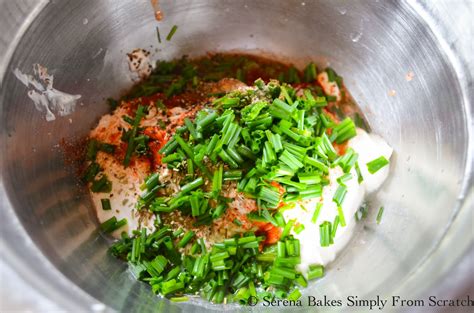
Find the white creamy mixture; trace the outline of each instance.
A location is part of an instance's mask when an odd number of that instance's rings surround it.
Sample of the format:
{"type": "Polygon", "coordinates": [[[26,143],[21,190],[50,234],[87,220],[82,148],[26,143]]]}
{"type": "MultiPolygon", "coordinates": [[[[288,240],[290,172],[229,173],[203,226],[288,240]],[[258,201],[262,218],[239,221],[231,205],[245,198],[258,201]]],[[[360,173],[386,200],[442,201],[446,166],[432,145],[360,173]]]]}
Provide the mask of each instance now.
{"type": "Polygon", "coordinates": [[[139,188],[147,176],[147,172],[145,168],[142,169],[138,166],[124,168],[120,163],[103,152],[98,152],[97,157],[97,161],[101,166],[112,184],[112,189],[110,193],[95,193],[91,192],[92,199],[96,210],[99,222],[102,223],[114,216],[119,220],[125,218],[128,224],[112,233],[113,236],[119,238],[121,233],[125,231],[132,236],[132,231],[141,228],[147,228],[149,233],[155,230],[154,224],[155,216],[152,214],[140,215],[135,208],[138,196],[144,192],[139,188]],[[100,199],[109,198],[112,210],[103,210],[100,199]]]}
{"type": "Polygon", "coordinates": [[[325,221],[333,222],[338,213],[337,206],[333,198],[339,184],[336,180],[344,174],[342,169],[338,166],[329,170],[329,176],[330,184],[323,188],[323,193],[321,197],[299,202],[294,207],[283,212],[285,220],[296,219],[296,222],[304,225],[304,230],[298,234],[293,232],[294,237],[299,239],[301,247],[301,264],[297,267],[305,274],[309,265],[317,264],[325,265],[333,261],[338,253],[343,249],[351,237],[356,223],[354,215],[363,202],[365,195],[378,189],[387,177],[389,172],[389,165],[385,166],[375,173],[370,175],[365,164],[383,155],[388,160],[392,153],[392,149],[383,139],[376,135],[367,133],[361,129],[357,129],[357,136],[351,139],[348,145],[359,154],[358,163],[364,180],[359,185],[355,167],[351,171],[352,178],[345,182],[347,189],[347,193],[341,206],[345,216],[346,226],[339,225],[334,239],[334,243],[328,247],[321,247],[319,225],[325,221]],[[319,202],[323,204],[315,224],[311,221],[315,208],[319,202]]]}
{"type": "MultiPolygon", "coordinates": [[[[338,209],[333,197],[340,184],[336,180],[344,174],[342,169],[338,166],[329,170],[329,184],[323,188],[322,197],[297,202],[294,207],[283,212],[285,222],[294,219],[296,223],[304,225],[304,230],[298,234],[292,233],[300,242],[301,264],[297,267],[302,273],[306,273],[309,265],[325,265],[333,261],[337,255],[349,241],[355,227],[355,220],[354,215],[364,201],[365,196],[379,188],[387,177],[389,172],[389,166],[385,166],[373,174],[369,173],[366,164],[381,156],[389,160],[393,150],[383,139],[376,135],[368,133],[361,129],[357,129],[357,136],[348,141],[348,146],[358,153],[358,163],[364,180],[359,184],[355,167],[351,171],[352,178],[345,182],[347,192],[341,207],[344,214],[346,226],[339,224],[333,244],[328,247],[321,247],[319,225],[325,221],[333,222],[338,213],[338,209]],[[317,221],[313,224],[312,219],[317,203],[323,203],[317,221]]],[[[151,171],[150,164],[138,158],[133,164],[126,168],[116,159],[112,156],[99,151],[96,160],[112,183],[112,191],[108,193],[91,193],[99,222],[102,223],[114,216],[119,220],[123,218],[127,219],[127,225],[115,231],[112,235],[119,238],[121,232],[126,231],[131,235],[133,230],[146,227],[150,233],[154,230],[154,215],[143,212],[139,214],[136,209],[137,197],[143,193],[140,186],[151,171]],[[112,210],[106,211],[102,209],[101,199],[109,197],[112,210]]],[[[119,129],[129,129],[130,125],[123,120],[122,116],[127,114],[126,109],[120,107],[111,114],[103,116],[98,125],[91,133],[91,137],[101,141],[119,146],[121,142],[119,129]]],[[[168,116],[161,114],[152,106],[148,115],[141,121],[140,126],[144,127],[157,124],[158,119],[162,120],[169,126],[188,113],[184,108],[176,107],[168,111],[168,116]]],[[[327,73],[323,76],[319,75],[318,79],[328,93],[340,98],[340,91],[335,83],[327,81],[327,73]]],[[[230,81],[223,80],[214,86],[220,91],[234,90],[243,87],[230,81]]],[[[235,195],[228,195],[236,200],[229,207],[247,208],[246,198],[235,195]]],[[[159,169],[163,179],[169,171],[164,167],[159,169]]]]}

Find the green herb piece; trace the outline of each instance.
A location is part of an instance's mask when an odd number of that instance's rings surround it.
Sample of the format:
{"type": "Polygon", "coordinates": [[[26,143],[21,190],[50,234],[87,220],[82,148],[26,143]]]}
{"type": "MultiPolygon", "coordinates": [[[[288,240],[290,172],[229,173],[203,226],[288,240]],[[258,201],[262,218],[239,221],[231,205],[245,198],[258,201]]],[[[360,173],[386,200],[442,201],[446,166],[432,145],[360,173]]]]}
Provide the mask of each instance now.
{"type": "Polygon", "coordinates": [[[331,223],[327,221],[326,221],[321,224],[320,225],[320,243],[321,247],[328,247],[331,243],[332,239],[331,234],[332,233],[331,228],[331,223]]]}
{"type": "Polygon", "coordinates": [[[337,208],[338,212],[338,216],[339,218],[338,220],[343,228],[344,226],[345,228],[346,224],[344,213],[341,206],[339,204],[337,208]]]}
{"type": "Polygon", "coordinates": [[[316,206],[315,210],[311,219],[312,224],[313,223],[316,223],[322,207],[323,205],[323,203],[319,202],[316,206]]]}
{"type": "Polygon", "coordinates": [[[161,43],[161,37],[158,25],[156,28],[157,38],[159,43],[161,43]]]}
{"type": "Polygon", "coordinates": [[[347,118],[333,128],[333,132],[332,136],[335,136],[335,141],[336,143],[340,144],[356,136],[357,134],[355,125],[353,121],[348,116],[347,118]]]}
{"type": "Polygon", "coordinates": [[[85,182],[90,182],[94,180],[95,176],[99,173],[100,169],[100,167],[98,163],[92,162],[87,168],[84,173],[82,177],[82,180],[85,182]]]}
{"type": "Polygon", "coordinates": [[[126,167],[129,165],[132,154],[135,149],[134,140],[138,131],[138,127],[140,122],[144,115],[144,106],[139,105],[136,111],[136,113],[132,127],[131,131],[129,135],[127,148],[123,163],[126,167]]]}
{"type": "Polygon", "coordinates": [[[202,177],[198,177],[200,178],[197,178],[191,182],[181,187],[180,193],[183,195],[199,187],[204,184],[204,181],[202,177]]]}
{"type": "Polygon", "coordinates": [[[187,296],[181,296],[177,297],[171,297],[170,300],[172,302],[184,302],[189,301],[189,297],[187,296]]]}
{"type": "Polygon", "coordinates": [[[170,41],[176,32],[178,28],[178,26],[177,25],[173,25],[173,26],[170,31],[166,37],[166,40],[169,41],[170,41]]]}
{"type": "Polygon", "coordinates": [[[339,185],[333,197],[333,201],[339,206],[341,206],[347,192],[347,187],[343,185],[339,185]]]}
{"type": "Polygon", "coordinates": [[[92,192],[97,193],[107,193],[111,191],[112,189],[112,184],[105,174],[103,174],[98,180],[94,180],[92,183],[90,188],[92,192]]]}
{"type": "Polygon", "coordinates": [[[111,233],[116,230],[126,225],[127,224],[127,220],[125,218],[118,221],[117,220],[115,216],[112,217],[104,222],[100,225],[101,230],[106,233],[111,233]]]}
{"type": "Polygon", "coordinates": [[[297,300],[302,296],[301,292],[297,288],[295,289],[289,294],[288,295],[287,299],[290,300],[296,301],[297,300]]]}
{"type": "Polygon", "coordinates": [[[366,165],[369,172],[369,173],[374,174],[379,170],[389,164],[389,162],[384,156],[380,156],[380,157],[373,160],[367,163],[366,165]]]}
{"type": "Polygon", "coordinates": [[[324,267],[321,265],[310,265],[309,268],[307,275],[308,276],[308,280],[311,280],[322,277],[324,274],[324,267]]]}
{"type": "Polygon", "coordinates": [[[384,208],[382,205],[379,209],[376,219],[377,224],[380,224],[381,222],[384,210],[384,208]]]}
{"type": "Polygon", "coordinates": [[[101,200],[102,209],[106,211],[112,209],[111,206],[110,199],[106,198],[102,199],[101,200]]]}
{"type": "Polygon", "coordinates": [[[317,75],[317,70],[316,65],[312,62],[311,62],[305,67],[304,72],[304,81],[310,83],[314,81],[316,79],[317,75]]]}
{"type": "Polygon", "coordinates": [[[178,247],[181,248],[182,248],[187,245],[190,241],[195,235],[196,234],[192,231],[188,231],[182,238],[178,243],[178,247]]]}
{"type": "Polygon", "coordinates": [[[360,184],[362,183],[364,179],[362,174],[360,170],[360,168],[358,162],[355,163],[355,168],[358,179],[358,183],[360,184]]]}
{"type": "Polygon", "coordinates": [[[294,232],[297,234],[301,233],[305,228],[303,224],[299,224],[295,227],[294,228],[294,232]]]}

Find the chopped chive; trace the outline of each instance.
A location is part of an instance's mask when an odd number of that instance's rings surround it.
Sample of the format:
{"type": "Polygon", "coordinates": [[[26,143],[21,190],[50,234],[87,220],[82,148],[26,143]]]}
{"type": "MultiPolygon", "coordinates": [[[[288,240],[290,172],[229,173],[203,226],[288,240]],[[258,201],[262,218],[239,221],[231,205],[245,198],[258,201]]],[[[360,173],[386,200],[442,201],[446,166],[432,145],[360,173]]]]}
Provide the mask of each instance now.
{"type": "Polygon", "coordinates": [[[380,156],[380,157],[369,162],[366,165],[369,172],[369,173],[374,174],[379,170],[389,164],[389,162],[384,156],[380,156]]]}
{"type": "Polygon", "coordinates": [[[333,197],[333,201],[339,206],[341,206],[347,192],[347,187],[343,185],[339,185],[333,197]]]}
{"type": "Polygon", "coordinates": [[[347,117],[347,118],[333,128],[333,135],[335,135],[335,142],[339,144],[340,144],[356,136],[357,135],[356,130],[355,124],[351,118],[347,117]]]}
{"type": "Polygon", "coordinates": [[[110,210],[112,209],[111,206],[110,200],[107,198],[103,198],[105,199],[101,199],[101,203],[103,211],[104,210],[110,210]]]}
{"type": "Polygon", "coordinates": [[[331,233],[331,237],[334,239],[336,235],[337,230],[339,223],[340,219],[340,215],[336,215],[336,216],[332,225],[331,233]]]}
{"type": "Polygon", "coordinates": [[[159,183],[159,174],[160,173],[156,172],[147,177],[147,178],[144,183],[145,187],[149,190],[150,190],[156,187],[159,183]]]}
{"type": "Polygon", "coordinates": [[[321,265],[310,265],[309,268],[307,275],[308,276],[308,280],[311,280],[322,277],[324,274],[324,267],[321,265]]]}
{"type": "Polygon", "coordinates": [[[384,210],[384,208],[382,205],[379,209],[376,219],[377,224],[380,224],[381,222],[384,210]]]}
{"type": "Polygon", "coordinates": [[[288,236],[289,235],[291,230],[293,226],[296,221],[295,219],[292,219],[288,221],[283,230],[280,238],[282,239],[288,236]]]}
{"type": "Polygon", "coordinates": [[[276,220],[275,219],[268,210],[264,209],[263,211],[262,209],[262,215],[266,220],[267,221],[269,222],[275,226],[279,226],[276,220]]]}
{"type": "Polygon", "coordinates": [[[178,247],[182,248],[188,244],[190,240],[194,237],[195,234],[194,231],[188,231],[182,238],[178,243],[178,247]]]}
{"type": "Polygon", "coordinates": [[[297,170],[302,167],[303,167],[303,164],[291,154],[288,150],[284,150],[280,157],[280,159],[283,163],[287,165],[293,170],[297,170]]]}
{"type": "Polygon", "coordinates": [[[167,41],[170,41],[174,35],[178,28],[178,26],[177,25],[173,25],[173,26],[168,34],[166,38],[167,41]]]}
{"type": "Polygon", "coordinates": [[[98,163],[92,162],[87,168],[84,173],[82,177],[82,180],[85,182],[90,182],[94,180],[95,176],[99,173],[100,169],[100,167],[98,163]]]}
{"type": "Polygon", "coordinates": [[[242,226],[242,224],[236,217],[233,221],[234,224],[238,226],[242,226]]]}
{"type": "Polygon", "coordinates": [[[303,224],[299,224],[295,227],[294,228],[294,232],[297,234],[301,233],[305,228],[303,224]]]}
{"type": "Polygon", "coordinates": [[[304,78],[305,82],[309,83],[313,82],[316,78],[317,76],[317,72],[316,65],[312,62],[311,62],[305,67],[304,72],[304,78]]]}
{"type": "Polygon", "coordinates": [[[362,174],[360,170],[360,168],[358,162],[357,163],[356,161],[355,166],[356,173],[358,177],[358,183],[360,184],[362,183],[364,179],[362,174]]]}
{"type": "Polygon", "coordinates": [[[232,168],[238,168],[239,166],[237,162],[224,150],[221,150],[218,154],[220,158],[232,168]]]}
{"type": "Polygon", "coordinates": [[[296,301],[297,300],[302,296],[301,291],[300,293],[299,289],[295,288],[290,294],[289,293],[287,299],[290,300],[296,301]]]}
{"type": "Polygon", "coordinates": [[[175,297],[171,297],[170,300],[172,302],[184,302],[189,301],[189,297],[187,296],[179,296],[175,297]]]}
{"type": "Polygon", "coordinates": [[[320,243],[321,247],[328,247],[331,243],[331,223],[327,221],[326,221],[319,225],[320,229],[320,243]]]}
{"type": "Polygon", "coordinates": [[[302,173],[297,175],[300,182],[306,184],[317,184],[321,182],[321,177],[319,174],[315,173],[311,173],[305,172],[307,173],[302,173]]]}
{"type": "Polygon", "coordinates": [[[196,128],[195,128],[193,123],[187,118],[185,118],[184,121],[185,124],[192,137],[196,140],[201,139],[202,137],[202,135],[196,131],[196,128]]]}
{"type": "Polygon", "coordinates": [[[129,165],[132,154],[135,149],[134,140],[138,131],[138,127],[140,122],[144,115],[144,106],[139,105],[136,111],[135,116],[130,134],[129,135],[126,153],[124,159],[123,163],[126,167],[129,165]]]}
{"type": "Polygon", "coordinates": [[[181,187],[181,191],[180,189],[181,194],[184,194],[197,188],[204,184],[204,181],[202,177],[199,177],[193,181],[181,187]]]}
{"type": "Polygon", "coordinates": [[[200,130],[201,130],[208,126],[214,122],[218,116],[216,112],[212,111],[214,112],[209,113],[206,117],[202,119],[197,122],[197,129],[200,130]]]}
{"type": "Polygon", "coordinates": [[[192,194],[190,197],[191,210],[192,214],[190,214],[194,217],[199,216],[201,212],[200,211],[200,197],[196,194],[192,194]]]}
{"type": "Polygon", "coordinates": [[[341,206],[339,204],[337,208],[338,212],[338,216],[339,218],[338,220],[342,227],[345,227],[346,225],[346,223],[344,213],[341,206]]]}
{"type": "Polygon", "coordinates": [[[98,149],[98,144],[97,140],[93,139],[92,139],[88,142],[86,154],[86,159],[91,161],[95,160],[98,149]]]}
{"type": "Polygon", "coordinates": [[[115,216],[112,217],[104,222],[100,225],[101,230],[105,232],[106,233],[111,233],[116,230],[126,225],[127,224],[127,220],[125,218],[120,220],[117,220],[115,216]]]}
{"type": "Polygon", "coordinates": [[[112,189],[112,184],[105,174],[103,174],[98,180],[94,180],[92,183],[90,188],[92,192],[97,193],[107,193],[111,191],[112,189]]]}
{"type": "Polygon", "coordinates": [[[242,178],[243,174],[242,170],[228,170],[230,171],[225,171],[223,174],[223,180],[226,181],[235,180],[239,180],[242,178]]]}
{"type": "Polygon", "coordinates": [[[218,169],[214,172],[212,186],[212,193],[215,199],[220,193],[222,188],[223,174],[223,167],[221,164],[218,169]]]}
{"type": "Polygon", "coordinates": [[[161,37],[158,25],[156,28],[157,38],[159,43],[161,43],[161,37]]]}
{"type": "Polygon", "coordinates": [[[341,185],[346,186],[345,183],[346,182],[350,180],[351,178],[352,180],[352,174],[350,173],[346,173],[342,175],[335,180],[341,185]]]}

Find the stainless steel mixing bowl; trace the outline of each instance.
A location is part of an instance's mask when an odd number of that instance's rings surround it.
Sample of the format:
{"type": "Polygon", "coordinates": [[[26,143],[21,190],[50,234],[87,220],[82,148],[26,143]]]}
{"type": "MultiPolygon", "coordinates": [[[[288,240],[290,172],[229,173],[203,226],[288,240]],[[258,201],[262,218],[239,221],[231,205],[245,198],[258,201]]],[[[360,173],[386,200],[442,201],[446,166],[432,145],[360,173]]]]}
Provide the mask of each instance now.
{"type": "MultiPolygon", "coordinates": [[[[114,310],[147,312],[188,310],[205,311],[199,304],[172,304],[153,295],[145,284],[136,281],[126,270],[126,265],[105,253],[111,240],[99,234],[90,199],[80,189],[64,162],[59,142],[62,138],[73,140],[87,134],[107,108],[103,98],[117,95],[131,84],[125,53],[139,47],[152,50],[154,59],[170,59],[184,54],[201,55],[208,51],[252,51],[258,54],[267,53],[300,64],[312,59],[330,63],[342,76],[365,115],[373,131],[383,136],[394,149],[390,179],[371,201],[372,209],[384,204],[385,210],[382,224],[377,226],[374,221],[374,210],[358,231],[354,239],[337,261],[329,266],[326,277],[305,290],[305,294],[335,298],[356,295],[360,297],[400,295],[410,298],[422,297],[441,284],[461,260],[471,257],[469,266],[460,271],[461,283],[472,282],[473,218],[472,168],[473,164],[472,3],[468,1],[309,1],[210,1],[200,0],[160,1],[166,18],[160,24],[155,20],[150,3],[146,1],[122,0],[79,1],[67,0],[32,0],[10,1],[0,2],[1,56],[0,67],[1,87],[0,101],[1,171],[0,191],[1,205],[1,256],[32,285],[69,311],[114,310]],[[29,74],[35,62],[44,65],[55,75],[54,88],[81,96],[74,113],[49,122],[28,97],[26,88],[12,73],[16,69],[29,74]],[[175,23],[180,27],[171,42],[157,43],[155,28],[158,24],[163,36],[175,23]]],[[[231,306],[209,306],[214,310],[235,309],[231,306]]]]}

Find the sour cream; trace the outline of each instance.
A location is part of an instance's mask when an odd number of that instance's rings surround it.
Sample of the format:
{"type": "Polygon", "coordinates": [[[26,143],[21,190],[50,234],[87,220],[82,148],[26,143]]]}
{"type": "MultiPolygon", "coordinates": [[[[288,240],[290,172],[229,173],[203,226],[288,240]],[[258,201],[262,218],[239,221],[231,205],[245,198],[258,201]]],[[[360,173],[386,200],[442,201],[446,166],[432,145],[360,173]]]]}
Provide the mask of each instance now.
{"type": "Polygon", "coordinates": [[[388,176],[389,166],[385,166],[372,175],[368,172],[366,164],[382,155],[389,160],[393,150],[383,139],[376,135],[368,133],[361,129],[357,129],[357,136],[351,139],[348,144],[352,149],[359,154],[358,160],[360,169],[364,180],[359,185],[357,173],[354,167],[350,172],[352,178],[346,182],[347,192],[341,207],[343,211],[346,223],[344,227],[339,224],[333,244],[328,247],[321,247],[319,225],[325,221],[333,222],[338,213],[337,205],[332,199],[339,185],[337,179],[344,174],[342,169],[338,166],[329,170],[329,185],[325,186],[321,197],[299,202],[294,207],[283,212],[285,220],[295,219],[297,223],[303,224],[305,228],[297,235],[293,230],[292,235],[300,241],[300,248],[301,262],[297,268],[303,273],[307,272],[309,265],[326,265],[334,260],[336,256],[346,245],[352,236],[356,223],[354,215],[362,204],[366,195],[378,189],[388,176]],[[316,223],[311,222],[316,207],[321,201],[322,205],[316,223]]]}
{"type": "Polygon", "coordinates": [[[130,236],[135,229],[147,228],[149,234],[155,229],[154,223],[155,217],[153,214],[146,214],[146,212],[138,212],[136,208],[137,198],[144,192],[139,188],[146,176],[145,171],[141,172],[139,167],[129,167],[125,168],[119,163],[103,152],[99,152],[97,156],[97,161],[101,166],[112,184],[112,189],[110,193],[91,193],[92,200],[97,212],[97,218],[101,224],[114,216],[119,220],[125,218],[128,224],[112,233],[113,237],[120,237],[120,233],[126,231],[130,236]],[[101,199],[108,198],[110,202],[112,210],[102,210],[101,199]]]}

